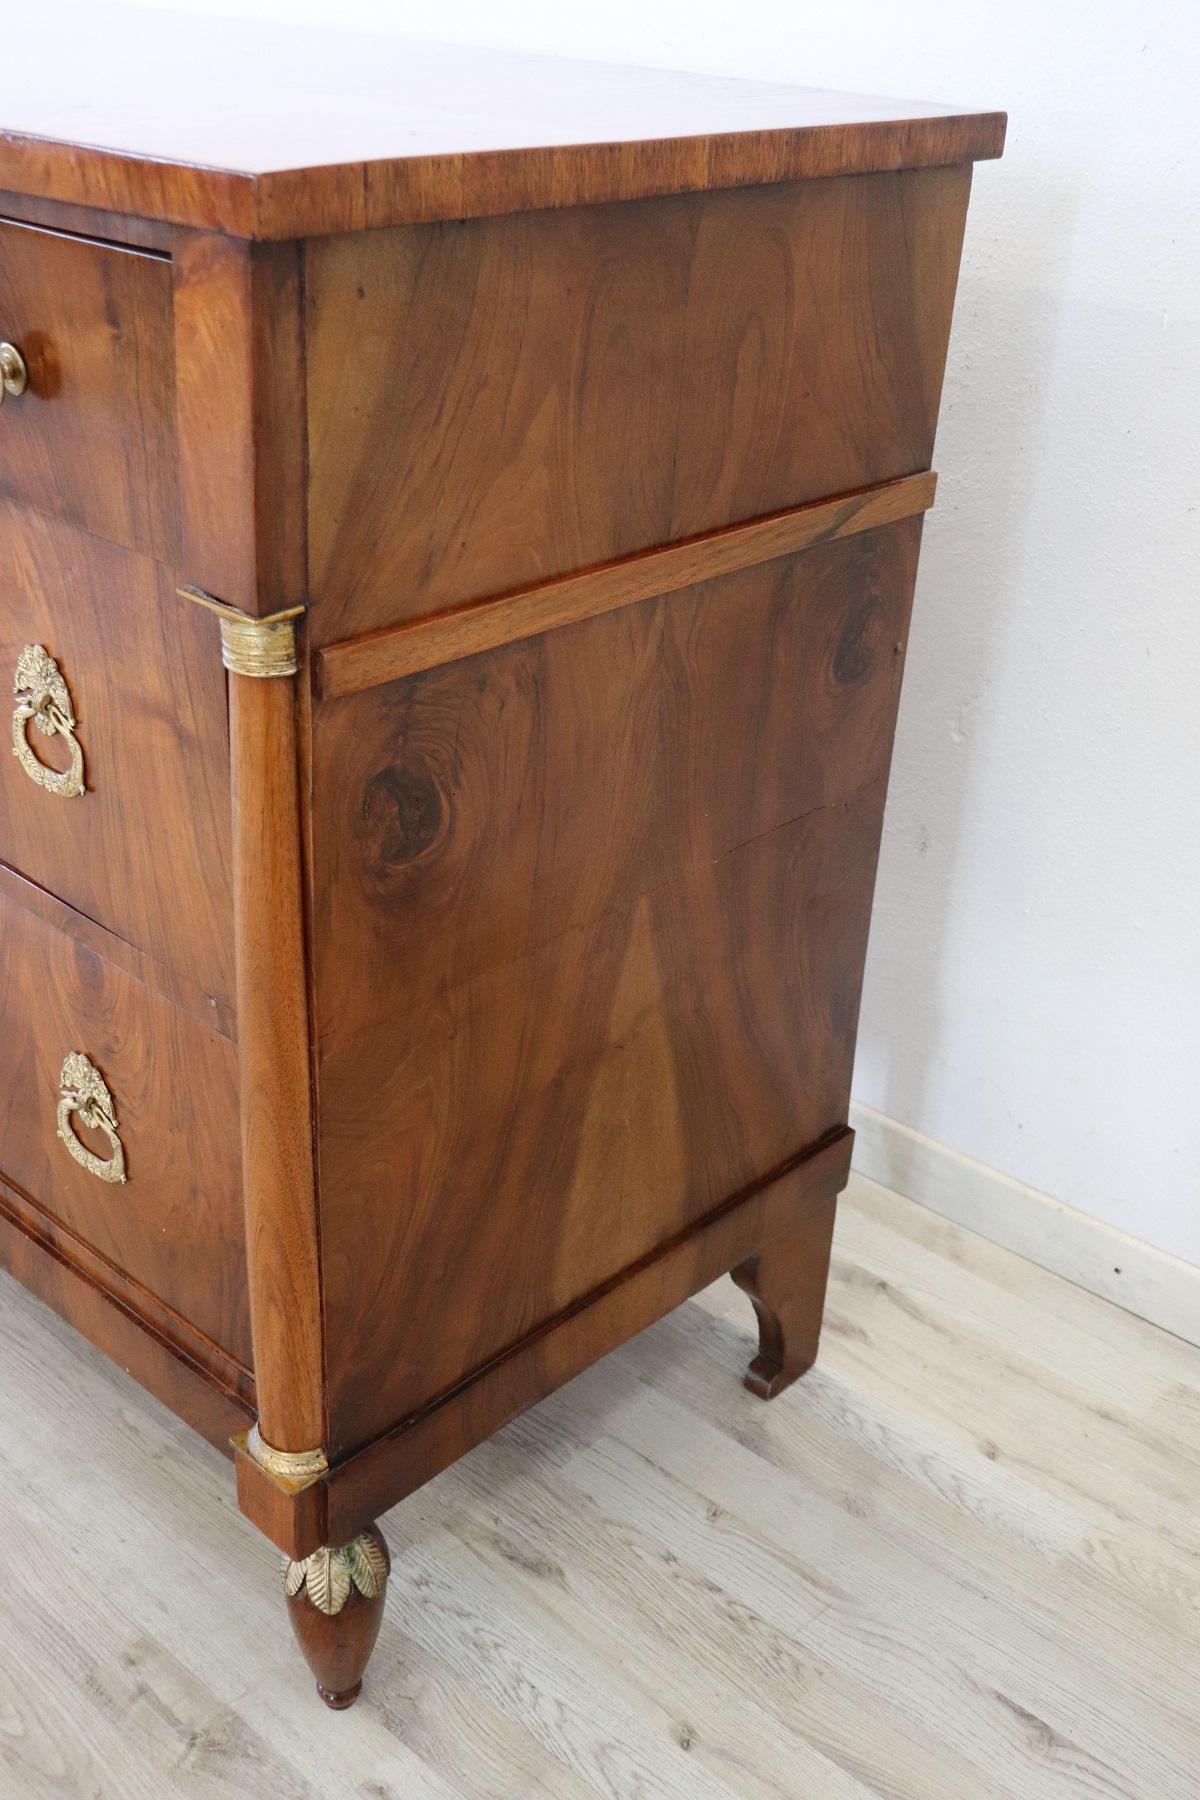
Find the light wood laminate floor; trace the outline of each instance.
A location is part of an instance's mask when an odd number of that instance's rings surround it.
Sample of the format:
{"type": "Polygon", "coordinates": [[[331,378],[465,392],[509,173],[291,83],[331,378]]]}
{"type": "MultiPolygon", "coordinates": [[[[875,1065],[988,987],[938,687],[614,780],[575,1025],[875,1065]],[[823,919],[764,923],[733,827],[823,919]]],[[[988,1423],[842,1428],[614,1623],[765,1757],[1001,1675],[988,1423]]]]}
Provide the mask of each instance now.
{"type": "Polygon", "coordinates": [[[739,1386],[751,1344],[751,1307],[726,1280],[585,1375],[385,1518],[395,1566],[381,1638],[361,1704],[339,1717],[321,1707],[288,1634],[274,1553],[236,1513],[229,1467],[9,1280],[0,1276],[0,1795],[145,1800],[355,1796],[359,1800],[867,1800],[1195,1800],[1200,1791],[1200,1352],[860,1179],[842,1204],[822,1361],[792,1392],[766,1406],[739,1386]]]}

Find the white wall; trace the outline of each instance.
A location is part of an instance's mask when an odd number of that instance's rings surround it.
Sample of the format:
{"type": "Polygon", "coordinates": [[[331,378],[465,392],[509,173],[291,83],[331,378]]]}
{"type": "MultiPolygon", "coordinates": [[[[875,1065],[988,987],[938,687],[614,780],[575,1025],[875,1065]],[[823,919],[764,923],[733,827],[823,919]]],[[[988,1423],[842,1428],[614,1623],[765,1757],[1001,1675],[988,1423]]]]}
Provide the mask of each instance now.
{"type": "Polygon", "coordinates": [[[1200,1265],[1200,623],[1198,498],[1200,243],[1195,127],[1200,68],[1200,8],[1191,0],[848,0],[840,7],[789,0],[609,0],[580,8],[554,0],[444,0],[437,7],[366,0],[195,0],[186,10],[367,25],[412,34],[1008,108],[1009,153],[977,171],[936,461],[943,472],[938,506],[927,526],[862,1021],[857,1095],[873,1109],[1179,1256],[1200,1265]]]}

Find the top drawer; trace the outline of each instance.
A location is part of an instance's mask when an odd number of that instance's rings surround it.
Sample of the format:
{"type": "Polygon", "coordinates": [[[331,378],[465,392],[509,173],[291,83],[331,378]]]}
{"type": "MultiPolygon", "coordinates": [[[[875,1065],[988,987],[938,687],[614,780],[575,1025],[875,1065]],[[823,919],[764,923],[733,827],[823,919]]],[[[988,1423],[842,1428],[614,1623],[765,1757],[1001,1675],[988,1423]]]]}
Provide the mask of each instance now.
{"type": "Polygon", "coordinates": [[[167,258],[12,222],[0,222],[0,338],[18,347],[28,369],[27,387],[21,396],[6,394],[0,407],[0,494],[69,520],[119,544],[175,560],[177,482],[173,406],[172,268],[167,258]]]}

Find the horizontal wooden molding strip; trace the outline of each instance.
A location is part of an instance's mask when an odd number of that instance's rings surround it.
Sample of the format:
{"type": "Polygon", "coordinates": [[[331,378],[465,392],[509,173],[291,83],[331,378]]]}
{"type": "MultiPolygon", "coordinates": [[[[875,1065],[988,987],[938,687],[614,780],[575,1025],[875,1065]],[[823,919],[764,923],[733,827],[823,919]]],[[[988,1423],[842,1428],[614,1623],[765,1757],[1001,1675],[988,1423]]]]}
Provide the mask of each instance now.
{"type": "Polygon", "coordinates": [[[346,696],[553,629],[683,589],[695,584],[924,512],[933,504],[937,476],[929,470],[734,525],[496,597],[325,647],[319,654],[321,692],[327,699],[346,696]]]}

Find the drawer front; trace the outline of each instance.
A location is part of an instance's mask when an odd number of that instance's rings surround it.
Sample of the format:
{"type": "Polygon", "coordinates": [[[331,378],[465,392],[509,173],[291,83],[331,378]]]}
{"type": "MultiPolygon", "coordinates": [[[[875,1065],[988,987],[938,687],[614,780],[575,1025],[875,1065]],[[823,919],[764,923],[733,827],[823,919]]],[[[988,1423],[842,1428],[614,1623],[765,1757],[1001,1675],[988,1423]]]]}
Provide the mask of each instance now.
{"type": "Polygon", "coordinates": [[[248,1368],[250,1345],[240,1193],[236,1049],[227,1039],[195,1022],[67,933],[53,928],[4,896],[0,898],[0,1172],[41,1209],[248,1368]]]}
{"type": "Polygon", "coordinates": [[[10,693],[12,754],[0,757],[0,860],[146,952],[174,976],[169,992],[187,991],[189,1010],[228,1026],[233,996],[228,741],[224,676],[207,616],[177,597],[171,575],[160,565],[8,502],[0,501],[0,672],[10,693]],[[45,694],[60,681],[56,731],[44,731],[54,701],[45,694]]]}
{"type": "Polygon", "coordinates": [[[0,408],[0,492],[80,525],[115,542],[173,559],[177,540],[177,479],[173,405],[174,374],[171,264],[165,257],[9,222],[0,224],[0,339],[16,346],[28,375],[23,394],[6,393],[0,408]]]}

